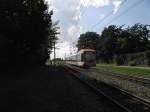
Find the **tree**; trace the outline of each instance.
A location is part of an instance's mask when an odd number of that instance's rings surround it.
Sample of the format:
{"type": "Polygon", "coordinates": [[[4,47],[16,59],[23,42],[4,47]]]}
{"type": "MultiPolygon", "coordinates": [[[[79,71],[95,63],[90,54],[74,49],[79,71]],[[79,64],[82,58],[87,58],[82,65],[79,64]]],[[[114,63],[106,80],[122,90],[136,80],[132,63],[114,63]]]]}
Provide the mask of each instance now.
{"type": "Polygon", "coordinates": [[[129,53],[133,53],[142,52],[148,50],[150,45],[150,30],[148,29],[148,25],[139,24],[139,23],[130,27],[124,28],[124,24],[123,26],[119,26],[111,25],[104,29],[102,32],[100,41],[98,45],[99,45],[98,49],[100,53],[100,58],[104,60],[109,63],[109,61],[110,63],[115,55],[120,55],[129,53]]]}
{"type": "Polygon", "coordinates": [[[100,38],[99,34],[98,34],[95,32],[87,32],[85,33],[80,35],[77,45],[78,50],[88,48],[97,50],[97,48],[98,42],[100,38]]]}
{"type": "Polygon", "coordinates": [[[122,29],[122,30],[118,36],[117,39],[116,49],[116,53],[114,54],[118,55],[122,54],[129,53],[132,45],[132,42],[130,38],[129,39],[130,35],[126,30],[122,29]]]}
{"type": "Polygon", "coordinates": [[[92,49],[96,50],[96,54],[97,56],[95,57],[98,57],[98,53],[99,54],[98,50],[97,50],[100,37],[100,35],[95,32],[87,32],[85,33],[80,35],[77,45],[78,50],[85,49],[92,49]]]}
{"type": "Polygon", "coordinates": [[[98,50],[100,53],[99,58],[105,62],[110,63],[108,62],[112,62],[114,56],[120,56],[125,54],[132,53],[142,52],[148,50],[149,50],[150,46],[150,31],[147,25],[139,24],[139,23],[130,27],[124,28],[124,24],[123,26],[119,26],[111,25],[104,29],[102,32],[98,48],[99,48],[98,50]]]}
{"type": "Polygon", "coordinates": [[[56,36],[53,35],[55,35],[57,31],[56,26],[53,26],[53,24],[51,18],[53,14],[53,11],[48,11],[48,7],[47,3],[42,0],[1,0],[0,3],[0,32],[0,40],[3,44],[4,41],[4,45],[0,46],[3,50],[1,53],[2,55],[0,56],[1,60],[3,58],[5,59],[4,63],[8,65],[21,65],[30,64],[44,63],[47,58],[48,60],[52,47],[52,42],[56,40],[56,36]]]}
{"type": "Polygon", "coordinates": [[[131,46],[129,51],[128,52],[132,53],[141,52],[147,50],[150,42],[149,40],[150,38],[150,30],[148,29],[148,25],[144,25],[139,23],[136,24],[131,27],[129,27],[125,30],[127,31],[129,35],[128,37],[132,43],[129,45],[131,46]]]}
{"type": "Polygon", "coordinates": [[[118,34],[119,36],[122,31],[122,26],[119,27],[114,25],[111,25],[109,26],[102,31],[101,38],[99,44],[98,49],[100,53],[100,57],[98,58],[100,58],[108,63],[112,61],[114,54],[116,54],[117,50],[117,40],[118,34]]]}
{"type": "Polygon", "coordinates": [[[149,42],[150,34],[150,30],[146,27],[148,27],[148,25],[144,25],[137,23],[139,24],[136,24],[130,27],[126,27],[128,28],[122,30],[122,33],[121,31],[117,38],[117,50],[116,48],[117,52],[115,53],[119,54],[134,53],[141,52],[145,51],[149,49],[149,45],[150,41],[149,42]]]}

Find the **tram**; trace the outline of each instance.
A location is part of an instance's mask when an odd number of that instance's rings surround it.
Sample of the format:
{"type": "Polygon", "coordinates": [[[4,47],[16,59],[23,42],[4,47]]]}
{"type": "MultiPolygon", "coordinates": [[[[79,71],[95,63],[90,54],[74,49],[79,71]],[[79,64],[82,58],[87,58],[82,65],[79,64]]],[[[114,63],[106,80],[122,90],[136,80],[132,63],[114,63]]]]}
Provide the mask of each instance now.
{"type": "Polygon", "coordinates": [[[68,57],[65,59],[67,64],[70,64],[82,67],[87,67],[96,66],[96,51],[92,49],[81,49],[78,53],[69,57],[68,57]]]}

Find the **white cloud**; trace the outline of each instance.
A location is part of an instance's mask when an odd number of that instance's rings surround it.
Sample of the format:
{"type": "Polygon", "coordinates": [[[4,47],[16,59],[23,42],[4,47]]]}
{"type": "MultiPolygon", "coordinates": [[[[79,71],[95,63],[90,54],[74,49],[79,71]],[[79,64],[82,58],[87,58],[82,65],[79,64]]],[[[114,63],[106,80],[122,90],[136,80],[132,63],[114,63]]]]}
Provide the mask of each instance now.
{"type": "MultiPolygon", "coordinates": [[[[80,24],[79,26],[79,22],[81,18],[80,16],[81,12],[81,6],[87,8],[91,6],[97,8],[97,7],[112,6],[114,7],[114,14],[118,11],[119,7],[121,4],[123,0],[46,0],[44,1],[48,1],[48,2],[50,6],[50,10],[52,9],[54,10],[54,14],[53,19],[55,21],[60,20],[59,27],[60,27],[60,31],[61,35],[58,37],[60,38],[64,41],[70,43],[71,43],[78,40],[77,39],[80,33],[82,33],[83,28],[80,24]]],[[[105,15],[103,14],[102,14],[97,18],[102,19],[103,19],[105,15]]],[[[62,52],[61,48],[59,51],[62,52]]],[[[65,45],[68,46],[68,44],[65,45]]]]}
{"type": "MultiPolygon", "coordinates": [[[[56,52],[56,57],[58,58],[62,58],[63,56],[63,59],[66,55],[66,57],[69,56],[70,52],[70,43],[66,41],[63,41],[63,43],[59,43],[55,46],[57,47],[56,52]]],[[[52,60],[54,57],[54,52],[52,52],[51,57],[52,60]]]]}
{"type": "Polygon", "coordinates": [[[105,14],[100,14],[98,18],[100,20],[102,20],[105,16],[105,14]]]}
{"type": "MultiPolygon", "coordinates": [[[[62,38],[65,38],[63,39],[69,41],[73,40],[69,38],[76,38],[78,37],[74,37],[78,35],[79,35],[80,29],[80,27],[79,22],[81,18],[80,15],[81,14],[80,9],[81,7],[79,6],[88,7],[90,6],[97,7],[112,6],[113,4],[114,8],[114,14],[118,11],[119,7],[121,4],[123,0],[64,0],[46,0],[50,5],[50,9],[53,9],[54,11],[54,20],[60,20],[60,24],[59,24],[61,29],[60,30],[62,36],[63,34],[62,38]],[[76,35],[74,34],[77,33],[76,35]]],[[[104,14],[103,14],[98,17],[99,19],[103,19],[104,18],[104,14]]]]}
{"type": "Polygon", "coordinates": [[[46,0],[54,6],[51,7],[54,7],[54,20],[60,20],[60,25],[59,23],[60,28],[61,32],[60,30],[61,36],[62,38],[67,41],[71,41],[71,38],[76,38],[78,38],[74,36],[76,36],[75,33],[78,33],[80,29],[79,30],[79,26],[78,22],[80,19],[80,11],[79,2],[76,0],[64,0],[66,1],[60,0],[46,0]],[[73,34],[72,36],[71,34],[72,32],[73,34]],[[71,35],[71,37],[70,36],[71,35]]]}
{"type": "Polygon", "coordinates": [[[117,12],[120,6],[123,1],[124,0],[80,0],[82,6],[85,7],[93,6],[94,7],[102,7],[112,5],[114,6],[114,10],[113,8],[114,11],[114,14],[117,12]]]}
{"type": "Polygon", "coordinates": [[[101,7],[109,5],[109,1],[111,0],[81,0],[81,5],[85,7],[91,6],[96,7],[101,7]]]}
{"type": "Polygon", "coordinates": [[[114,13],[113,11],[114,15],[118,10],[121,4],[122,4],[122,0],[116,0],[111,3],[114,5],[114,13]]]}
{"type": "Polygon", "coordinates": [[[72,37],[77,34],[75,33],[78,33],[79,29],[77,26],[73,25],[71,25],[68,30],[68,33],[70,37],[72,37]]]}

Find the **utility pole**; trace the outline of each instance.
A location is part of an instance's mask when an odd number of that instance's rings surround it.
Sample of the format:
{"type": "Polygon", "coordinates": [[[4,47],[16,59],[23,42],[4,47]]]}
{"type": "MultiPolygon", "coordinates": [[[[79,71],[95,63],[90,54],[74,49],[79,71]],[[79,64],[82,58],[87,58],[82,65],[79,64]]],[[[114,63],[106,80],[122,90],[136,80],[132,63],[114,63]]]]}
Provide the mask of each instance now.
{"type": "Polygon", "coordinates": [[[71,47],[71,42],[70,44],[70,58],[72,54],[71,47]]]}
{"type": "Polygon", "coordinates": [[[76,54],[76,47],[75,42],[72,43],[73,47],[73,53],[76,54]]]}
{"type": "Polygon", "coordinates": [[[55,41],[54,44],[54,67],[56,63],[55,61],[56,57],[56,51],[55,53],[56,48],[55,45],[55,41]]]}
{"type": "Polygon", "coordinates": [[[65,57],[64,61],[65,59],[65,65],[66,63],[66,58],[67,60],[66,55],[66,51],[65,53],[65,57]]]}

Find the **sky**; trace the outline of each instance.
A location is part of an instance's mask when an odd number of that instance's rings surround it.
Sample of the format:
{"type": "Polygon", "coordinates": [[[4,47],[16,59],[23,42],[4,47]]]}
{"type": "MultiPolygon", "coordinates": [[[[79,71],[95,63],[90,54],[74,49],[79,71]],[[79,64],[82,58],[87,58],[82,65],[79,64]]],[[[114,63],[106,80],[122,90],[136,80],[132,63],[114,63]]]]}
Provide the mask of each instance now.
{"type": "MultiPolygon", "coordinates": [[[[149,15],[150,7],[150,0],[45,0],[48,2],[49,6],[49,10],[53,10],[54,12],[53,19],[54,23],[55,21],[59,21],[58,27],[59,25],[60,29],[60,35],[58,35],[59,40],[58,41],[56,46],[57,48],[56,53],[56,57],[59,58],[63,58],[70,55],[75,53],[77,51],[76,44],[80,34],[84,33],[88,31],[92,31],[96,32],[100,34],[104,28],[110,25],[123,25],[130,26],[135,24],[136,23],[149,24],[150,26],[150,13],[149,15]]],[[[52,53],[51,58],[53,58],[53,54],[52,53]]]]}

